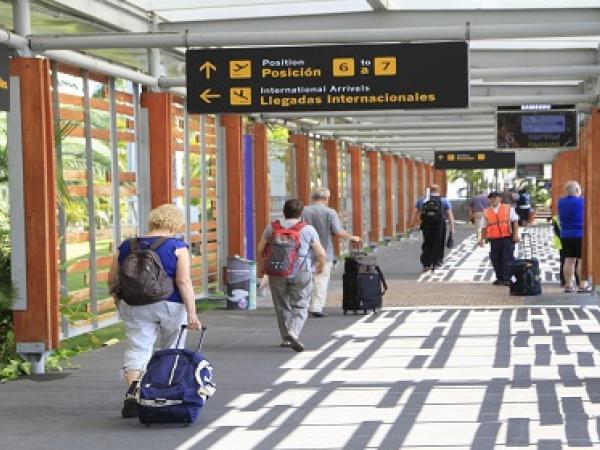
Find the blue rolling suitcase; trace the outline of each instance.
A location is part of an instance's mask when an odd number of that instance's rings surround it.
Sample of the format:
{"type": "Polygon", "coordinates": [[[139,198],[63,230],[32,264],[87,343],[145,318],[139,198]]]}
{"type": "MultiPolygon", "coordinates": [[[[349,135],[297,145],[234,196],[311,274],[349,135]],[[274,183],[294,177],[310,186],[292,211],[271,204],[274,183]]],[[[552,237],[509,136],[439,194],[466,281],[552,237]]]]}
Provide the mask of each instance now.
{"type": "Polygon", "coordinates": [[[214,394],[215,390],[212,367],[200,352],[206,328],[202,327],[199,343],[196,351],[179,348],[179,344],[186,326],[183,324],[177,341],[176,348],[160,350],[153,354],[140,381],[137,396],[139,421],[148,426],[153,423],[180,423],[186,426],[195,422],[201,409],[205,404],[208,398],[214,394]]]}

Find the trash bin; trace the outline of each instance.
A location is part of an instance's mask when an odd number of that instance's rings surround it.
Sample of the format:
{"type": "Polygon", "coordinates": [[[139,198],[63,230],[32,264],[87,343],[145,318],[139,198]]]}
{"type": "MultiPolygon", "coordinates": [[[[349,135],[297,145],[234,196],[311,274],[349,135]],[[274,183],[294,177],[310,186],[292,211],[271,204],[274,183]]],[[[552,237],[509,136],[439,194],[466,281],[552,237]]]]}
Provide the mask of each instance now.
{"type": "Polygon", "coordinates": [[[226,272],[227,290],[226,294],[227,298],[227,309],[236,310],[256,309],[256,265],[255,261],[248,260],[237,255],[227,258],[227,268],[226,272]]]}

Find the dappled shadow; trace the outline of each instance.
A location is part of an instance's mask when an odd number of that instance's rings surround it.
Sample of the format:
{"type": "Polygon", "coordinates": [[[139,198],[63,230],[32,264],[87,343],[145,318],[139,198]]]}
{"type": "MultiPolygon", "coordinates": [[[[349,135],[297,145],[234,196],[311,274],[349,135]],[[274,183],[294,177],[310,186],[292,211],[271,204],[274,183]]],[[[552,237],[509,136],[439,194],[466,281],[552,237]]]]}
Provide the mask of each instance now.
{"type": "Polygon", "coordinates": [[[277,378],[230,400],[220,415],[176,448],[268,449],[281,448],[377,448],[381,449],[451,447],[482,449],[535,446],[546,449],[562,448],[567,446],[592,447],[599,445],[600,379],[596,366],[600,347],[600,312],[597,307],[541,307],[509,309],[499,308],[477,309],[445,308],[393,309],[362,318],[336,333],[317,350],[303,352],[281,363],[277,378]]]}

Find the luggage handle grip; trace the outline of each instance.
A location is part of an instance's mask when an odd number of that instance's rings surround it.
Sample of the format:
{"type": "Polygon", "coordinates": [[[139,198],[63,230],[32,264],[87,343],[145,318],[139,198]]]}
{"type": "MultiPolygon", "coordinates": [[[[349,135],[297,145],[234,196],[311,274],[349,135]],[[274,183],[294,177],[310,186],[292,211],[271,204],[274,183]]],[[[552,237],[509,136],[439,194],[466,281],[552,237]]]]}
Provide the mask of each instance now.
{"type": "MultiPolygon", "coordinates": [[[[197,351],[200,351],[201,348],[203,343],[205,333],[207,329],[207,327],[203,325],[200,330],[199,330],[201,334],[200,335],[199,342],[197,347],[197,351]]],[[[182,324],[180,330],[176,344],[175,348],[179,348],[180,341],[184,331],[188,328],[187,324],[182,324]]]]}

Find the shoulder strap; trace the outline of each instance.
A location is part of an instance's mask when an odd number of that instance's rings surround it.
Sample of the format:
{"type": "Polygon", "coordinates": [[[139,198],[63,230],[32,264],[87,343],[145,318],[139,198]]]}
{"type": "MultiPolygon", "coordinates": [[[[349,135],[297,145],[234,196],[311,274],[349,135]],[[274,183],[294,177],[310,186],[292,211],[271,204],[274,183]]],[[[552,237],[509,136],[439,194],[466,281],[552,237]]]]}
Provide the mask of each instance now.
{"type": "Polygon", "coordinates": [[[163,236],[162,236],[157,239],[150,245],[149,249],[154,251],[156,250],[164,243],[171,238],[163,236]]]}
{"type": "Polygon", "coordinates": [[[137,251],[139,247],[138,243],[138,239],[137,237],[135,238],[131,238],[128,240],[130,245],[130,251],[133,252],[137,251]]]}
{"type": "Polygon", "coordinates": [[[384,294],[387,292],[388,288],[385,278],[379,266],[375,266],[375,268],[377,272],[384,287],[384,290],[382,294],[384,294]]]}
{"type": "Polygon", "coordinates": [[[307,223],[302,221],[300,221],[292,227],[290,228],[298,231],[299,231],[307,225],[307,223]]]}
{"type": "Polygon", "coordinates": [[[273,231],[283,228],[282,227],[280,223],[279,220],[275,220],[271,222],[271,224],[273,231]]]}

